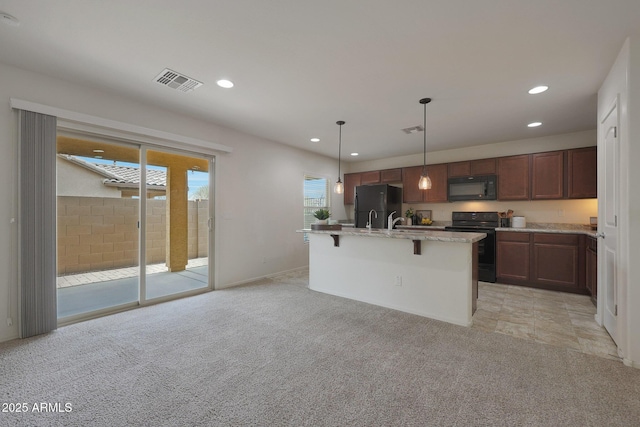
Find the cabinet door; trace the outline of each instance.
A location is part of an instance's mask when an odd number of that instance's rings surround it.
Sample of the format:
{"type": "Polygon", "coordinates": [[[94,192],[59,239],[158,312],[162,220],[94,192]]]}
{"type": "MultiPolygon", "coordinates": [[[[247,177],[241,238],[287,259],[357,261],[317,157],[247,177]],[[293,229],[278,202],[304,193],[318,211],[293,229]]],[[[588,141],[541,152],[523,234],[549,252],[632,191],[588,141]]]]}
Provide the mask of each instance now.
{"type": "Polygon", "coordinates": [[[575,290],[584,288],[584,268],[580,257],[581,251],[580,238],[585,236],[544,233],[534,233],[533,242],[533,259],[532,280],[537,284],[551,286],[558,289],[565,288],[575,290]]]}
{"type": "Polygon", "coordinates": [[[595,305],[597,302],[597,242],[595,238],[590,237],[586,240],[588,241],[585,255],[586,267],[585,269],[586,273],[585,281],[587,289],[590,292],[592,301],[595,305]]]}
{"type": "Polygon", "coordinates": [[[498,158],[498,200],[529,200],[529,155],[521,155],[519,156],[514,156],[498,158]]]}
{"type": "Polygon", "coordinates": [[[540,153],[531,155],[532,174],[531,183],[531,200],[550,199],[560,199],[564,197],[564,151],[540,153]]]}
{"type": "Polygon", "coordinates": [[[380,171],[369,171],[367,172],[362,172],[360,173],[361,177],[361,184],[363,185],[374,184],[380,183],[380,171]]]}
{"type": "Polygon", "coordinates": [[[380,171],[380,183],[402,183],[402,168],[397,168],[395,169],[389,169],[380,171]]]}
{"type": "Polygon", "coordinates": [[[523,232],[496,232],[496,275],[498,281],[503,281],[507,283],[518,283],[528,281],[530,276],[530,247],[531,233],[523,232]]]}
{"type": "Polygon", "coordinates": [[[471,162],[469,161],[462,162],[448,163],[448,177],[462,177],[471,175],[471,166],[470,168],[471,162]]]}
{"type": "Polygon", "coordinates": [[[567,154],[568,160],[567,164],[568,174],[568,192],[567,197],[572,198],[597,198],[597,147],[589,147],[587,148],[567,150],[567,154]]]}
{"type": "Polygon", "coordinates": [[[488,159],[483,159],[451,163],[448,164],[448,173],[449,177],[479,176],[496,174],[496,158],[490,158],[488,159]]]}
{"type": "Polygon", "coordinates": [[[425,191],[425,202],[430,202],[434,203],[439,202],[448,202],[448,175],[447,164],[438,164],[436,165],[427,165],[427,171],[432,183],[432,188],[425,191]]]}
{"type": "Polygon", "coordinates": [[[470,162],[470,174],[474,176],[491,175],[496,174],[496,158],[490,158],[488,159],[484,159],[474,160],[470,162]]]}
{"type": "Polygon", "coordinates": [[[344,204],[346,205],[350,204],[354,204],[355,187],[361,185],[361,173],[354,173],[352,174],[344,174],[344,204]]]}
{"type": "Polygon", "coordinates": [[[419,189],[418,184],[423,168],[422,166],[417,166],[413,167],[407,167],[402,169],[403,195],[403,203],[422,203],[425,201],[424,196],[425,191],[419,189]]]}

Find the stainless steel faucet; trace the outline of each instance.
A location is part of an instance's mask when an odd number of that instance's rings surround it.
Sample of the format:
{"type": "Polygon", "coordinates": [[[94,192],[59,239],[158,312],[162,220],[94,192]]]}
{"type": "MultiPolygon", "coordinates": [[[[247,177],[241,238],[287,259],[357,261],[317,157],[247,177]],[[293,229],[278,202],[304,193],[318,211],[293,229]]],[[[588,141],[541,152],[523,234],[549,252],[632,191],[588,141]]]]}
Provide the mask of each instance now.
{"type": "Polygon", "coordinates": [[[393,211],[388,217],[387,226],[388,224],[388,230],[392,230],[395,224],[400,221],[405,219],[402,217],[400,217],[393,219],[393,215],[397,212],[395,211],[393,211]]]}
{"type": "Polygon", "coordinates": [[[366,226],[367,227],[370,232],[372,228],[372,214],[374,214],[376,219],[377,219],[377,213],[374,209],[370,210],[368,217],[368,222],[366,226]]]}

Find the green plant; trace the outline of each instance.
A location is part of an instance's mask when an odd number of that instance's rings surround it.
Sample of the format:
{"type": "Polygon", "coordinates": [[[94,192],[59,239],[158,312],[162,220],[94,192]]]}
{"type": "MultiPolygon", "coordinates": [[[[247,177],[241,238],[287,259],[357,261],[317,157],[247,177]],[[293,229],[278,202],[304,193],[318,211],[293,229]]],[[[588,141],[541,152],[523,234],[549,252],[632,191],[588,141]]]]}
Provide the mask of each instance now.
{"type": "Polygon", "coordinates": [[[319,209],[315,211],[314,210],[313,215],[314,217],[320,220],[325,220],[329,218],[330,217],[330,213],[329,210],[325,209],[319,209]]]}
{"type": "Polygon", "coordinates": [[[413,217],[414,213],[414,211],[412,207],[408,207],[410,208],[405,212],[405,217],[408,218],[409,218],[413,217]]]}

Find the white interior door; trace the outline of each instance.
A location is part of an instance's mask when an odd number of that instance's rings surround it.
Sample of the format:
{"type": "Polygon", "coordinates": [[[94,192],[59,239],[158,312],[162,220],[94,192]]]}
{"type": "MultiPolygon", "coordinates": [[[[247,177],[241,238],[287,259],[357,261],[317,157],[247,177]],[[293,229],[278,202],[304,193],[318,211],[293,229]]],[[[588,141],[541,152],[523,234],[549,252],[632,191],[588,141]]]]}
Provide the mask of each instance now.
{"type": "Polygon", "coordinates": [[[602,298],[603,324],[613,339],[617,343],[618,278],[617,274],[618,260],[618,234],[619,202],[619,160],[618,117],[617,106],[615,104],[602,123],[601,130],[603,132],[604,156],[603,162],[604,166],[603,176],[604,184],[604,194],[599,195],[600,227],[600,236],[603,237],[601,247],[599,264],[600,278],[600,288],[597,295],[602,298]]]}

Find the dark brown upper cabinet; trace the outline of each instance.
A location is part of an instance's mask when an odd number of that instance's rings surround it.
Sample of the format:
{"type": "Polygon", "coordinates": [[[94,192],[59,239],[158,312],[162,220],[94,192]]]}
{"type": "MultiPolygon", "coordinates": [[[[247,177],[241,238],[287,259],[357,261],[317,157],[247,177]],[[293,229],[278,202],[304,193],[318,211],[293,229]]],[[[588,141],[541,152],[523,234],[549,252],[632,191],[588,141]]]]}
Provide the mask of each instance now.
{"type": "Polygon", "coordinates": [[[394,169],[380,170],[380,182],[383,183],[393,184],[394,183],[402,183],[402,168],[396,168],[394,169]]]}
{"type": "Polygon", "coordinates": [[[496,158],[490,158],[488,159],[483,159],[459,162],[451,163],[448,164],[448,176],[451,177],[478,176],[496,174],[496,158]]]}
{"type": "Polygon", "coordinates": [[[344,174],[344,204],[346,205],[350,204],[354,204],[355,187],[361,185],[361,174],[359,173],[344,174]]]}
{"type": "Polygon", "coordinates": [[[498,193],[497,200],[529,200],[530,192],[530,155],[519,155],[517,156],[502,157],[497,159],[498,193]]]}
{"type": "Polygon", "coordinates": [[[531,200],[560,199],[564,198],[564,173],[565,151],[550,152],[531,154],[531,200]]]}
{"type": "Polygon", "coordinates": [[[381,171],[378,170],[374,171],[361,172],[361,185],[377,184],[380,183],[380,172],[381,171]]]}
{"type": "Polygon", "coordinates": [[[438,164],[436,165],[427,165],[427,172],[432,182],[432,188],[429,190],[419,190],[418,185],[419,179],[422,173],[423,166],[408,167],[402,169],[403,183],[403,203],[429,203],[448,202],[447,189],[448,171],[447,164],[438,164]]]}
{"type": "Polygon", "coordinates": [[[419,179],[421,175],[423,167],[421,166],[416,166],[410,167],[403,168],[402,174],[403,176],[403,203],[424,203],[425,199],[424,191],[419,189],[418,186],[419,179]]]}
{"type": "Polygon", "coordinates": [[[589,147],[587,148],[573,149],[567,151],[567,175],[568,179],[567,194],[568,198],[597,198],[597,147],[589,147]]]}

